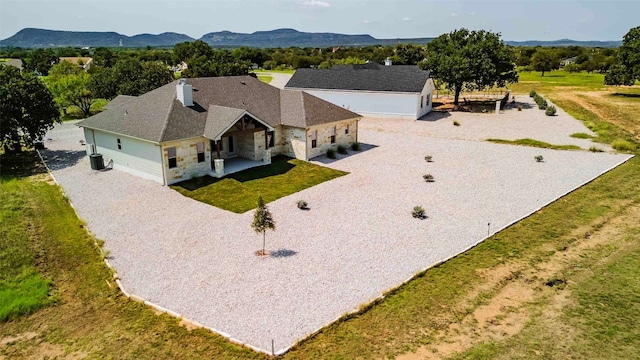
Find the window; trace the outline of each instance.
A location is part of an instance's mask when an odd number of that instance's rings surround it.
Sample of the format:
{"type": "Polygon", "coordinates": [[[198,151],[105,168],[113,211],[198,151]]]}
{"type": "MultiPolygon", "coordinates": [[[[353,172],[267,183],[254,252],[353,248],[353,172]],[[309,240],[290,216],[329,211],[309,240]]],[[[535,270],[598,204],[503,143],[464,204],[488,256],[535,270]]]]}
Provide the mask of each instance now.
{"type": "Polygon", "coordinates": [[[331,134],[330,139],[332,144],[336,142],[336,128],[335,126],[331,128],[331,134]]]}
{"type": "Polygon", "coordinates": [[[270,148],[275,146],[275,135],[274,131],[270,131],[268,132],[267,133],[267,147],[270,148]]]}
{"type": "Polygon", "coordinates": [[[198,163],[204,162],[205,160],[205,146],[204,142],[200,142],[196,144],[197,152],[197,157],[198,163]]]}
{"type": "Polygon", "coordinates": [[[424,104],[424,96],[421,96],[420,107],[423,108],[424,104]]]}
{"type": "Polygon", "coordinates": [[[426,100],[426,106],[429,106],[430,104],[430,94],[428,94],[426,100]]]}
{"type": "Polygon", "coordinates": [[[121,139],[118,138],[117,141],[117,146],[118,150],[122,150],[122,146],[121,139]]]}
{"type": "Polygon", "coordinates": [[[348,135],[350,130],[350,125],[348,124],[347,123],[345,131],[345,135],[348,135]]]}
{"type": "Polygon", "coordinates": [[[316,148],[317,146],[317,130],[313,130],[311,134],[311,146],[312,148],[316,148]]]}
{"type": "Polygon", "coordinates": [[[167,149],[168,161],[168,165],[170,169],[172,168],[176,168],[177,166],[177,161],[176,148],[174,147],[170,147],[168,148],[167,149]]]}

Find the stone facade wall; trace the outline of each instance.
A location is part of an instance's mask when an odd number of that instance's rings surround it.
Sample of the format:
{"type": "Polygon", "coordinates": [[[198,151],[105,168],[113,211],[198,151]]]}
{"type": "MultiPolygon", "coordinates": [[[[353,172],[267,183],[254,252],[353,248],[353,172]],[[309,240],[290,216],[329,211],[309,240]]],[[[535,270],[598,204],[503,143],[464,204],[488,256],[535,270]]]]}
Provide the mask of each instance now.
{"type": "Polygon", "coordinates": [[[326,153],[329,148],[336,149],[339,144],[348,147],[353,143],[357,141],[357,119],[351,119],[342,121],[325,124],[309,127],[307,131],[307,137],[308,157],[309,159],[326,153]],[[312,134],[315,129],[317,132],[317,143],[315,148],[312,148],[312,134]],[[331,131],[334,126],[336,127],[336,139],[335,143],[331,144],[331,131]],[[349,125],[349,133],[346,134],[347,125],[349,125]]]}
{"type": "Polygon", "coordinates": [[[305,129],[285,126],[282,126],[282,143],[281,154],[295,158],[303,160],[308,160],[307,153],[307,133],[305,129]]]}
{"type": "Polygon", "coordinates": [[[210,140],[203,137],[193,139],[162,143],[162,155],[163,165],[165,173],[166,183],[170,184],[189,179],[195,174],[202,176],[211,170],[210,140]],[[168,148],[176,147],[177,167],[169,169],[168,148]],[[205,148],[205,160],[198,164],[197,151],[197,142],[204,142],[205,148]]]}

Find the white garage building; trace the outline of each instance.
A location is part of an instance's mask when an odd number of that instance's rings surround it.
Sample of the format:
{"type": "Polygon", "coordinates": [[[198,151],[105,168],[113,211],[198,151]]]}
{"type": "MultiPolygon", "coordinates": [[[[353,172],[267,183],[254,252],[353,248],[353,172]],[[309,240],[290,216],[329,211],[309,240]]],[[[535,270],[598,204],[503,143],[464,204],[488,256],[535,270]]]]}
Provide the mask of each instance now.
{"type": "Polygon", "coordinates": [[[392,65],[388,59],[384,66],[374,62],[358,65],[337,65],[330,69],[298,69],[286,85],[284,89],[302,90],[322,99],[363,115],[419,118],[423,116],[432,110],[432,98],[435,87],[428,71],[422,70],[414,65],[392,65]]]}

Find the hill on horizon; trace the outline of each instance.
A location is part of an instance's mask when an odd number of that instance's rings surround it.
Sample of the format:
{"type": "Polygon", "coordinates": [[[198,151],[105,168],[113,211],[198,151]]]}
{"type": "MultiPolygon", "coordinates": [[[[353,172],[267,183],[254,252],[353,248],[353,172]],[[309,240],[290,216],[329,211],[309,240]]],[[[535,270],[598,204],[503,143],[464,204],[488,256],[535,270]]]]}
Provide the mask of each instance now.
{"type": "MultiPolygon", "coordinates": [[[[333,33],[310,33],[285,28],[266,31],[257,31],[253,33],[239,33],[228,31],[211,32],[204,35],[199,39],[215,47],[236,47],[245,46],[261,48],[288,47],[320,47],[343,46],[393,45],[401,43],[424,44],[431,41],[434,37],[414,38],[379,39],[367,34],[358,34],[354,35],[333,33]]],[[[125,47],[129,48],[146,47],[171,47],[178,43],[196,40],[188,35],[171,32],[167,32],[159,34],[142,34],[129,36],[113,32],[94,32],[53,30],[30,28],[25,28],[9,38],[0,40],[0,47],[42,48],[69,47],[125,47]]],[[[623,41],[579,41],[568,39],[562,39],[551,41],[530,40],[526,41],[505,41],[507,45],[522,46],[554,46],[617,47],[621,45],[623,41]]]]}

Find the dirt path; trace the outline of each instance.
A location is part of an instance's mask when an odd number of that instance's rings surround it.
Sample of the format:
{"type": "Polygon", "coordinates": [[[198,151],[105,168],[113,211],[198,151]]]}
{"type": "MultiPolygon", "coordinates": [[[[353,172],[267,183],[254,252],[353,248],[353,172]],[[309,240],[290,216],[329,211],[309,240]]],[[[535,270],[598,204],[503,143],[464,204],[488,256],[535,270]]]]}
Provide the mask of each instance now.
{"type": "Polygon", "coordinates": [[[544,321],[554,323],[548,328],[557,330],[559,338],[570,339],[573,335],[572,329],[562,323],[559,318],[565,308],[571,304],[569,280],[564,275],[571,265],[596,248],[618,243],[625,234],[628,226],[637,226],[635,222],[640,216],[640,204],[621,204],[617,211],[596,220],[589,226],[576,229],[568,238],[576,239],[564,247],[554,249],[550,243],[547,250],[554,253],[544,261],[533,265],[526,260],[513,263],[507,263],[495,268],[478,270],[478,276],[484,279],[485,283],[467,296],[465,303],[459,305],[463,308],[473,308],[472,304],[482,298],[488,298],[460,321],[452,324],[435,335],[431,344],[419,348],[416,352],[400,355],[397,360],[440,359],[449,357],[466,350],[482,342],[505,339],[519,333],[528,321],[540,313],[544,313],[544,321]]]}

